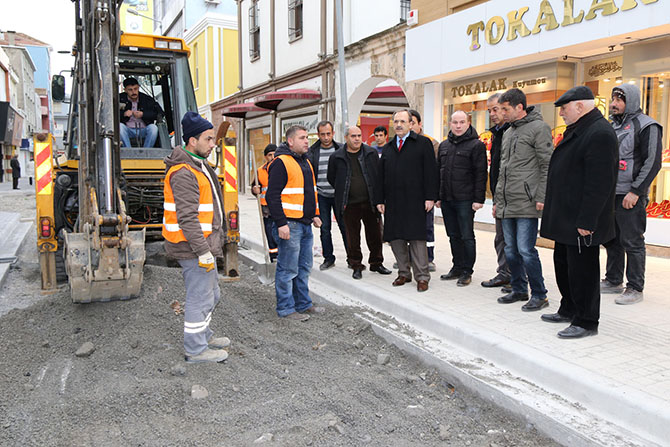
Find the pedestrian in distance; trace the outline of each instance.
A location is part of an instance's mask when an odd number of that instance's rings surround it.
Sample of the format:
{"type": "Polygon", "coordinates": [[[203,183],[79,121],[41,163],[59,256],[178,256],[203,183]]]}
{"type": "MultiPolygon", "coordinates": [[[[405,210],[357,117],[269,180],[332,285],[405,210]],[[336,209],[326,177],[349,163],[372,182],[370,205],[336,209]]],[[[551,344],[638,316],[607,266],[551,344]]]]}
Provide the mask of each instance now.
{"type": "Polygon", "coordinates": [[[181,120],[184,145],[175,147],[166,160],[166,174],[164,182],[164,220],[162,234],[165,240],[165,248],[168,256],[176,259],[181,266],[186,292],[184,311],[184,348],[187,362],[191,363],[224,361],[229,355],[225,349],[231,342],[227,337],[214,337],[210,324],[213,312],[221,297],[216,261],[216,257],[223,256],[223,236],[226,232],[221,189],[216,173],[206,161],[215,145],[215,134],[212,124],[194,112],[187,112],[181,120]]]}
{"type": "Polygon", "coordinates": [[[646,249],[644,235],[646,227],[648,196],[650,186],[662,166],[662,127],[650,117],[641,112],[640,105],[640,91],[635,85],[623,84],[613,89],[610,109],[613,127],[619,142],[619,162],[615,204],[616,237],[606,244],[607,254],[606,278],[601,282],[601,292],[621,294],[615,300],[615,304],[628,305],[642,301],[645,279],[646,249]],[[627,281],[625,291],[623,287],[624,268],[627,281]]]}
{"type": "Polygon", "coordinates": [[[548,170],[547,189],[540,234],[544,237],[555,241],[553,260],[557,284],[561,294],[561,302],[557,313],[541,315],[543,321],[559,323],[568,321],[571,325],[557,334],[561,338],[579,338],[597,334],[600,305],[600,245],[612,239],[615,235],[614,206],[618,158],[616,134],[609,123],[595,106],[594,94],[587,86],[576,86],[564,93],[555,103],[567,126],[563,138],[553,152],[548,170]]]}
{"type": "Polygon", "coordinates": [[[259,197],[260,202],[265,234],[268,245],[269,256],[271,263],[276,260],[278,252],[277,243],[273,235],[272,226],[272,221],[267,203],[266,196],[268,184],[268,169],[273,160],[276,149],[276,145],[269,143],[264,150],[264,155],[265,163],[257,169],[257,175],[258,183],[254,182],[252,185],[252,194],[259,197]]]}
{"type": "MultiPolygon", "coordinates": [[[[490,153],[489,183],[490,191],[495,204],[495,191],[499,175],[500,167],[500,157],[503,135],[509,126],[503,119],[503,115],[500,107],[499,100],[501,93],[495,93],[487,99],[487,107],[491,122],[493,125],[489,130],[492,134],[490,153]]],[[[494,216],[495,222],[495,230],[494,247],[496,252],[498,265],[496,275],[492,278],[481,283],[482,287],[509,287],[511,274],[505,256],[505,243],[501,219],[494,216]]],[[[506,293],[512,292],[510,288],[506,293]]]]}
{"type": "Polygon", "coordinates": [[[334,187],[335,193],[336,208],[343,210],[342,215],[348,237],[347,250],[347,262],[353,269],[352,278],[361,279],[365,267],[362,263],[363,256],[361,250],[361,221],[364,226],[367,245],[370,253],[368,260],[370,271],[385,275],[392,274],[391,270],[384,267],[381,216],[374,204],[375,190],[377,183],[379,159],[376,150],[362,143],[362,130],[354,125],[345,130],[345,146],[339,149],[330,157],[327,177],[330,184],[334,187]]]}
{"type": "Polygon", "coordinates": [[[295,125],[287,129],[286,142],[280,144],[275,153],[275,158],[269,168],[269,180],[266,198],[273,223],[273,233],[278,244],[278,253],[275,277],[275,287],[277,302],[276,310],[278,315],[291,320],[302,321],[309,320],[309,314],[324,312],[322,307],[314,306],[310,297],[308,283],[313,261],[312,247],[313,241],[312,225],[318,228],[321,224],[314,171],[307,157],[309,146],[308,133],[306,127],[295,125]]]}
{"type": "Polygon", "coordinates": [[[498,298],[498,303],[505,304],[529,300],[528,286],[530,283],[531,295],[530,301],[522,306],[522,311],[536,311],[548,306],[547,291],[545,287],[540,258],[535,246],[537,238],[538,223],[544,204],[547,170],[553,147],[553,143],[550,126],[544,122],[540,113],[534,106],[527,107],[525,94],[519,89],[514,88],[505,92],[499,99],[504,121],[510,123],[510,127],[504,132],[502,145],[500,171],[495,194],[494,217],[501,218],[505,242],[505,252],[511,275],[512,292],[498,298]]]}
{"type": "Polygon", "coordinates": [[[393,118],[395,137],[384,147],[380,161],[380,172],[376,191],[377,197],[375,201],[378,209],[385,217],[383,239],[389,241],[398,265],[398,276],[393,282],[393,286],[401,286],[412,281],[412,270],[417,283],[417,291],[422,292],[427,291],[430,277],[426,244],[426,215],[433,207],[438,195],[438,176],[434,149],[429,139],[410,130],[411,114],[407,109],[395,111],[393,118]]]}
{"type": "Polygon", "coordinates": [[[10,166],[12,171],[13,189],[16,190],[20,189],[18,185],[21,174],[21,170],[20,163],[16,154],[12,156],[10,162],[10,166]]]}
{"type": "MultiPolygon", "coordinates": [[[[428,253],[429,267],[429,271],[432,272],[436,271],[436,266],[434,262],[435,235],[434,230],[434,208],[426,214],[426,242],[428,253]]],[[[411,115],[410,130],[422,136],[424,136],[430,140],[434,150],[435,156],[437,158],[439,142],[431,137],[424,134],[421,115],[415,109],[410,109],[409,111],[411,115]]]]}
{"type": "Polygon", "coordinates": [[[328,163],[330,156],[343,145],[333,140],[333,124],[329,121],[322,121],[317,124],[317,129],[319,140],[309,147],[308,158],[312,165],[315,174],[319,208],[321,213],[322,225],[320,229],[320,239],[324,261],[320,266],[320,270],[326,270],[334,266],[336,260],[332,237],[332,215],[335,214],[335,219],[340,230],[345,248],[347,243],[345,227],[341,215],[341,211],[335,207],[335,193],[333,187],[328,183],[327,176],[328,163]]]}
{"type": "Polygon", "coordinates": [[[440,200],[436,205],[441,208],[446,230],[450,243],[452,255],[452,266],[449,272],[440,276],[441,280],[457,279],[457,286],[466,286],[470,284],[476,257],[476,246],[474,230],[474,216],[476,211],[482,208],[485,201],[487,171],[486,146],[481,142],[466,113],[462,111],[457,111],[452,114],[450,121],[450,131],[447,138],[439,146],[437,163],[440,179],[440,200]]]}

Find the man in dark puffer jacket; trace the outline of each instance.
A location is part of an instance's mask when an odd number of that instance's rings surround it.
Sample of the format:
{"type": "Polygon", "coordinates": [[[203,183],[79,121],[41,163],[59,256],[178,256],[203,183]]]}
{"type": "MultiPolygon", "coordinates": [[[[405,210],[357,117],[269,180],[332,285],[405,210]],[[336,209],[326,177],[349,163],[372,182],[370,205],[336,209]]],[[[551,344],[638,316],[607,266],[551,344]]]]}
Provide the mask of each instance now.
{"type": "Polygon", "coordinates": [[[453,266],[447,274],[441,275],[440,279],[445,280],[458,279],[457,286],[467,286],[471,281],[476,254],[474,227],[474,212],[482,208],[485,200],[487,173],[486,147],[478,138],[477,131],[469,124],[469,118],[465,112],[457,111],[451,117],[450,126],[451,130],[447,139],[440,144],[438,151],[438,165],[440,176],[440,201],[437,206],[441,207],[447,233],[450,240],[453,266]]]}

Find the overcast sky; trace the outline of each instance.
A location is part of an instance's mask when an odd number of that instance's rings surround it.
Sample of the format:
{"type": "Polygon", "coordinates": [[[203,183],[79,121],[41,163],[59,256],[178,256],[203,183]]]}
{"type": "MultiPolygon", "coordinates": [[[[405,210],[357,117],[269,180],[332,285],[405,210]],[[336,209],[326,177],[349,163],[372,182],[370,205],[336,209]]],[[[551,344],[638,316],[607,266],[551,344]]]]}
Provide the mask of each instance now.
{"type": "MultiPolygon", "coordinates": [[[[50,45],[53,49],[51,56],[51,74],[57,74],[62,70],[71,69],[75,60],[69,55],[57,54],[61,50],[70,51],[75,41],[74,18],[74,5],[71,0],[20,0],[14,1],[0,0],[1,5],[0,20],[0,29],[4,31],[11,31],[22,32],[50,45]]],[[[64,73],[67,79],[69,74],[64,73]]]]}

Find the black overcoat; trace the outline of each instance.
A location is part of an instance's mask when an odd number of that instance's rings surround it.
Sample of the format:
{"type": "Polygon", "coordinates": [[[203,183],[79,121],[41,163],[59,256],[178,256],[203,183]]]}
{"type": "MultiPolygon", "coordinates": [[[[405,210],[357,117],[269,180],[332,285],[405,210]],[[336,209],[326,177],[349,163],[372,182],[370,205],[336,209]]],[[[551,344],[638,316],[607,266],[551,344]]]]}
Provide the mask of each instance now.
{"type": "Polygon", "coordinates": [[[577,246],[578,228],[594,231],[591,243],[595,245],[607,242],[615,237],[614,204],[618,162],[618,143],[616,135],[610,124],[596,108],[567,128],[563,139],[553,152],[548,171],[547,189],[540,232],[541,236],[563,244],[577,246]]]}
{"type": "MultiPolygon", "coordinates": [[[[345,209],[348,203],[352,171],[347,151],[347,146],[344,145],[333,153],[329,159],[327,175],[327,180],[335,190],[335,206],[338,216],[342,216],[345,209]]],[[[377,183],[379,160],[379,156],[376,150],[369,146],[363,144],[358,153],[358,160],[361,166],[361,170],[367,187],[370,204],[376,214],[377,211],[374,202],[376,195],[373,190],[377,187],[377,183]]]]}
{"type": "Polygon", "coordinates": [[[434,201],[438,200],[438,175],[434,149],[430,139],[410,131],[406,137],[401,150],[397,150],[396,137],[384,146],[380,159],[376,204],[385,204],[384,235],[384,241],[401,240],[426,240],[426,220],[425,201],[430,200],[434,201]]]}

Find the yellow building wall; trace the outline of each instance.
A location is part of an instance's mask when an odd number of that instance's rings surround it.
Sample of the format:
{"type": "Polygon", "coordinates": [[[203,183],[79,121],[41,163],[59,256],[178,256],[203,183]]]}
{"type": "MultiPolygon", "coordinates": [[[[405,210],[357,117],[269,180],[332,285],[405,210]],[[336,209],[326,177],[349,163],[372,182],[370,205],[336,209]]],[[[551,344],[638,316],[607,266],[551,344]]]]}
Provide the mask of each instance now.
{"type": "Polygon", "coordinates": [[[238,31],[210,26],[187,44],[191,49],[191,55],[189,61],[192,76],[195,89],[196,99],[199,106],[203,106],[217,101],[238,91],[239,79],[238,40],[238,31]]]}
{"type": "Polygon", "coordinates": [[[220,46],[224,63],[224,73],[223,80],[222,97],[228,96],[237,92],[239,83],[238,37],[238,30],[222,29],[222,42],[220,46]]]}
{"type": "Polygon", "coordinates": [[[206,52],[207,45],[206,32],[205,30],[191,41],[186,44],[191,48],[191,54],[189,58],[189,64],[194,85],[197,104],[201,106],[209,103],[207,91],[206,52]],[[198,65],[196,68],[196,60],[198,65]]]}

